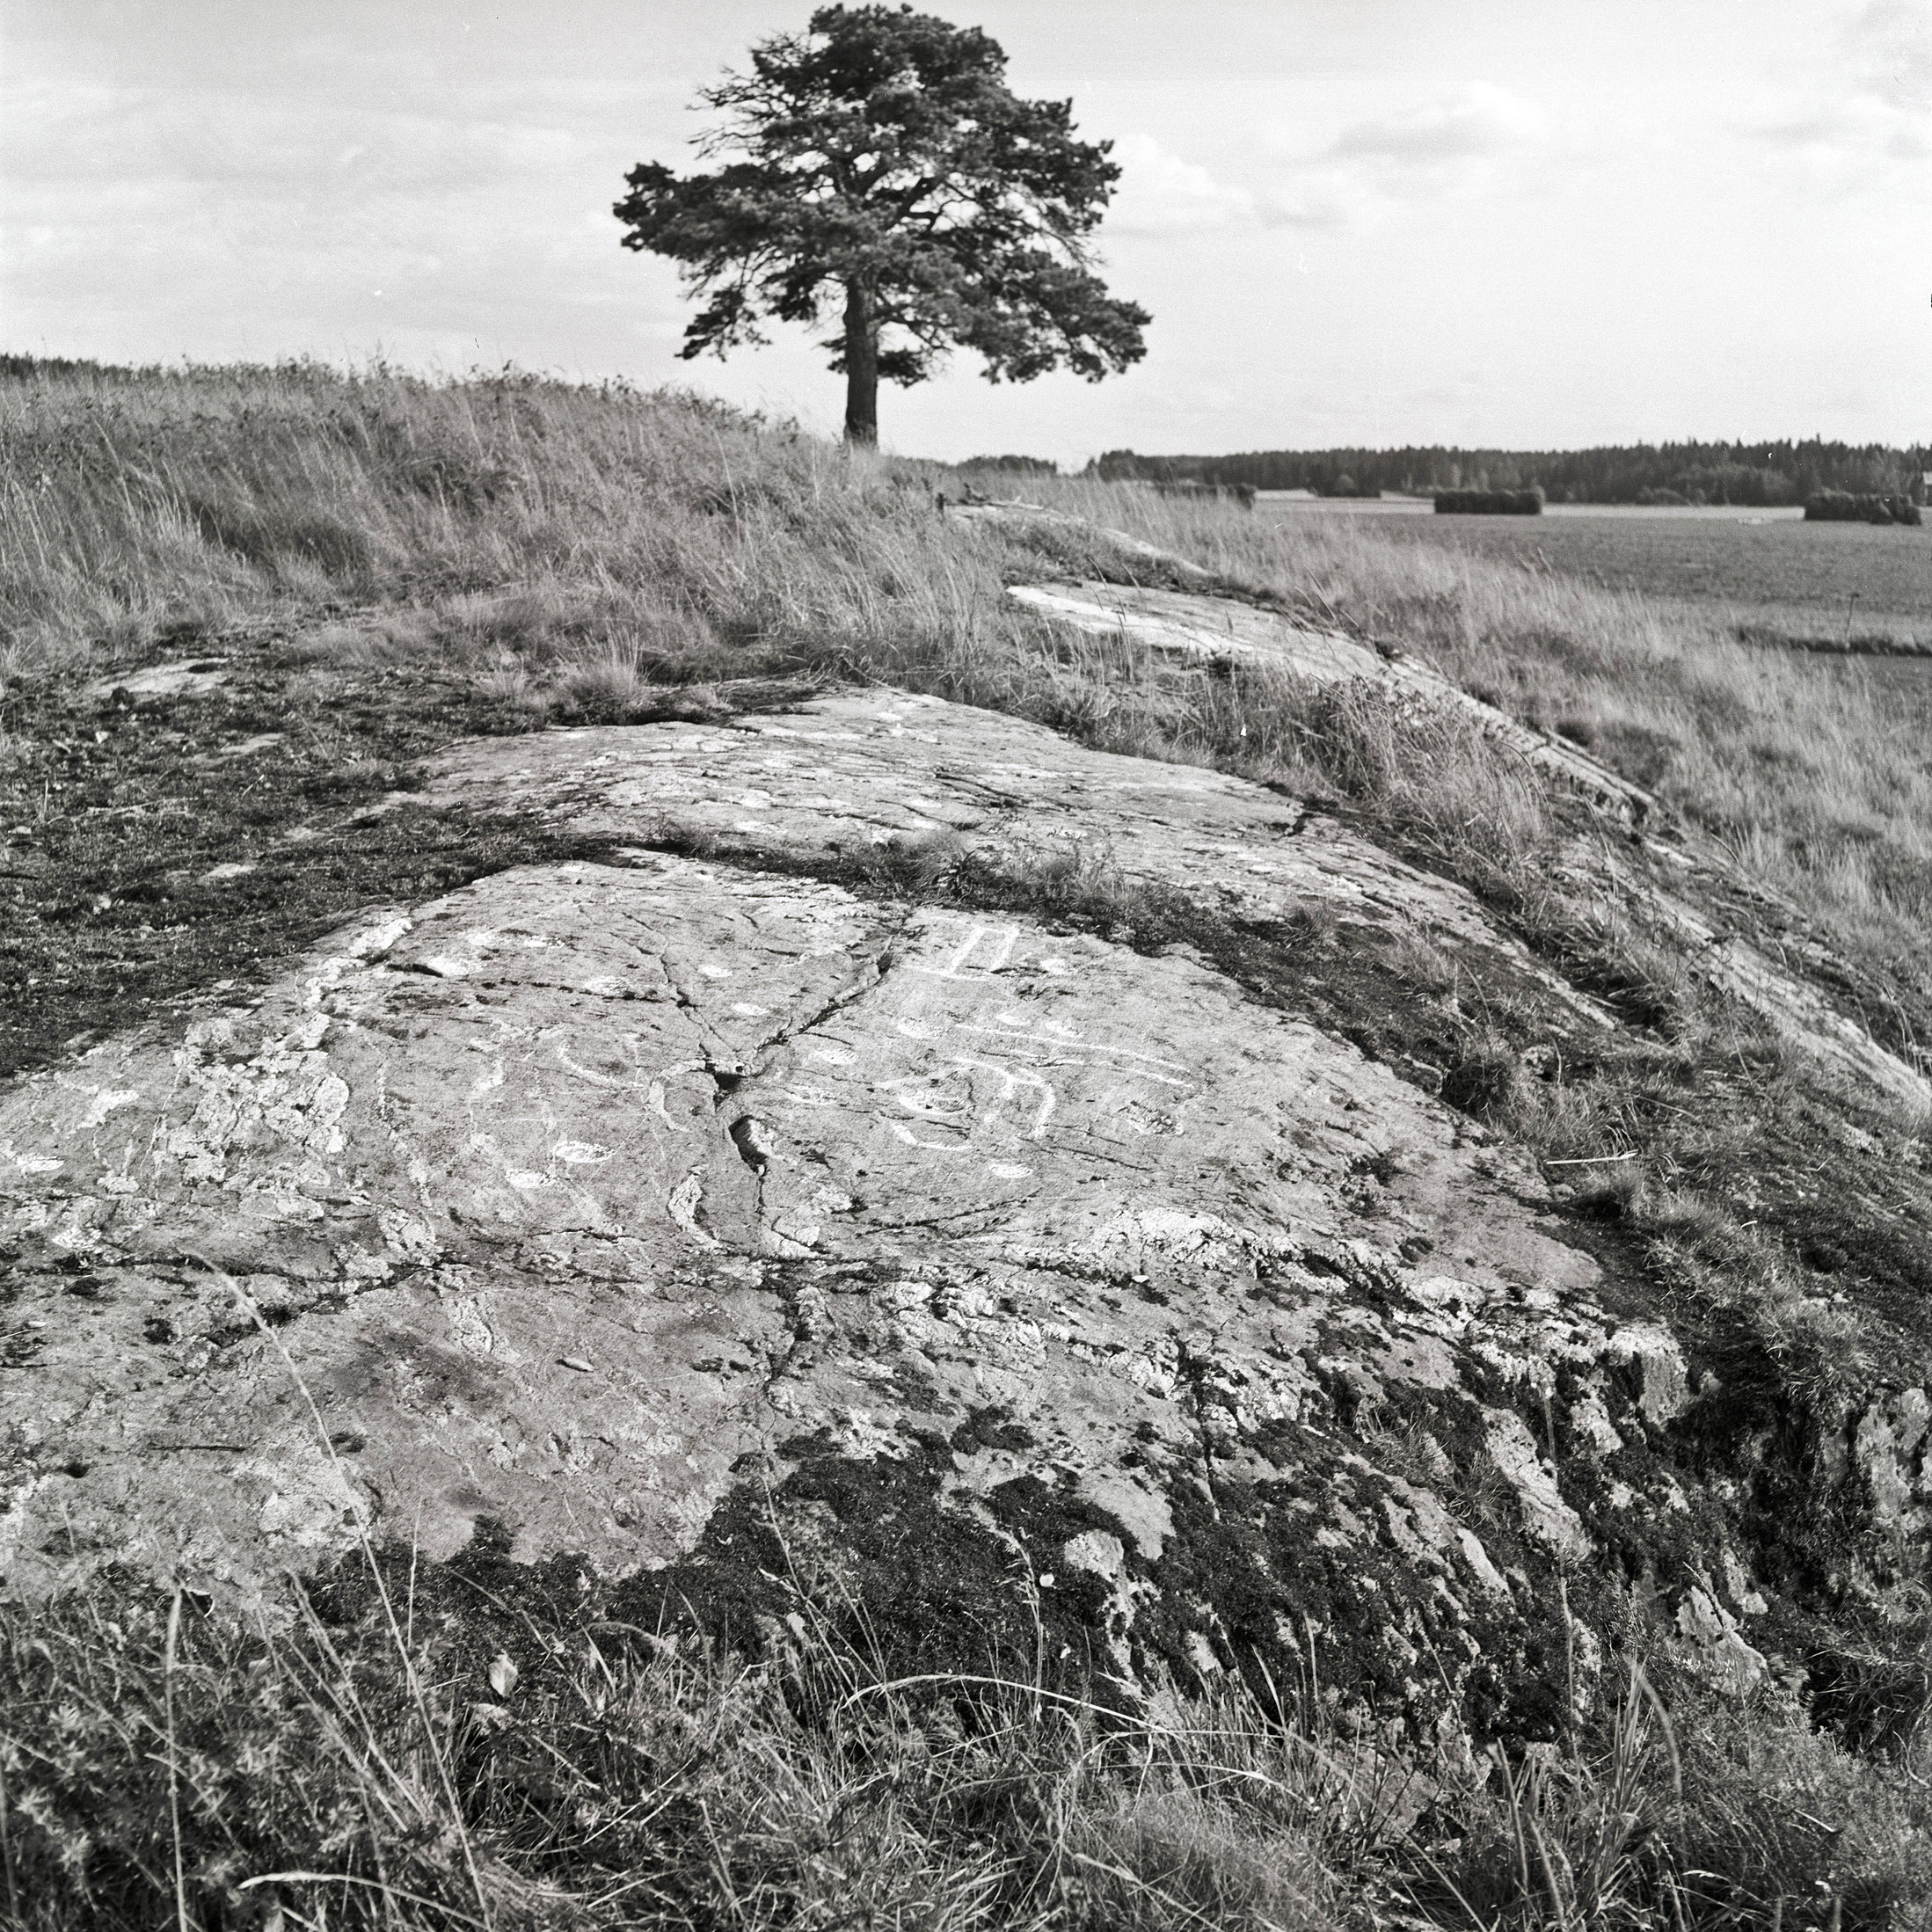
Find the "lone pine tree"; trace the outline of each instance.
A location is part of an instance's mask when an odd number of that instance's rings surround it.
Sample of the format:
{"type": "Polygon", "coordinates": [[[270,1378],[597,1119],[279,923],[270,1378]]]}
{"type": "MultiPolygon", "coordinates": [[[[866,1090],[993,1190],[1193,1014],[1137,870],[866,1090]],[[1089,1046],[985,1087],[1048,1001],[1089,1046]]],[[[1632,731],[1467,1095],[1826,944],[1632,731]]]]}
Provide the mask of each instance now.
{"type": "Polygon", "coordinates": [[[753,47],[749,74],[729,73],[699,99],[725,117],[696,146],[722,166],[681,178],[660,162],[634,167],[615,213],[626,227],[623,245],[677,260],[688,290],[706,303],[685,330],[683,357],[763,341],[764,320],[815,323],[830,310],[842,313],[830,366],[847,378],[846,439],[876,443],[879,380],[910,385],[926,378],[952,345],[977,351],[989,380],[1026,381],[1062,365],[1095,381],[1141,358],[1146,310],[1112,296],[1090,268],[1090,242],[1120,172],[1105,143],[1075,139],[1070,102],[1021,100],[1005,84],[1005,53],[988,34],[902,7],[832,5],[815,11],[805,34],[778,34],[753,47]]]}

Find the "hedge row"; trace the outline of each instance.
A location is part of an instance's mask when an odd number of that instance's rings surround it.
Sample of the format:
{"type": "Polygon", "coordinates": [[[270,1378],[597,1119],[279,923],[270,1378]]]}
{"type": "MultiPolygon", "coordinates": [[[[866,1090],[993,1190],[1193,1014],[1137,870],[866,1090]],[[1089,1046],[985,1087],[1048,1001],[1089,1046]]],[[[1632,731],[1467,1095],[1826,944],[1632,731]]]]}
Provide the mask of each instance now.
{"type": "Polygon", "coordinates": [[[1862,521],[1877,524],[1896,523],[1916,526],[1922,522],[1920,507],[1903,495],[1864,494],[1827,490],[1809,497],[1804,506],[1804,521],[1862,521]]]}
{"type": "Polygon", "coordinates": [[[1539,486],[1528,489],[1497,491],[1454,490],[1436,492],[1433,507],[1437,514],[1531,515],[1542,514],[1545,495],[1539,486]]]}

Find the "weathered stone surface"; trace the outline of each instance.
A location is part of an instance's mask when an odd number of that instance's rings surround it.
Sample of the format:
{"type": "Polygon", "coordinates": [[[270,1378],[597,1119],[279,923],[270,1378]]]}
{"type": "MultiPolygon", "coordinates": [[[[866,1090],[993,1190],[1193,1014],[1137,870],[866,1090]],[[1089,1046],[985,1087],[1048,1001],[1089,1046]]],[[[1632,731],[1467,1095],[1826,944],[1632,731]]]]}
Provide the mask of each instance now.
{"type": "Polygon", "coordinates": [[[896,691],[835,693],[781,716],[744,718],[723,727],[676,725],[595,729],[474,744],[447,757],[419,801],[482,811],[534,810],[605,839],[697,834],[772,859],[811,860],[947,835],[1025,863],[1078,850],[1128,881],[1166,885],[1231,917],[1282,920],[1309,902],[1395,933],[1417,933],[1450,951],[1481,955],[1483,978],[1531,984],[1591,1032],[1608,1026],[1608,1017],[1497,929],[1466,888],[1403,864],[1332,818],[1253,784],[1208,769],[1090,752],[1045,729],[994,713],[896,691]]]}
{"type": "MultiPolygon", "coordinates": [[[[1817,986],[1771,964],[1761,946],[1691,903],[1688,894],[1658,880],[1657,872],[1707,886],[1707,900],[1740,893],[1740,882],[1724,858],[1695,857],[1665,845],[1652,845],[1653,865],[1646,871],[1578,841],[1569,869],[1600,891],[1606,883],[1636,919],[1666,938],[1709,983],[1756,1013],[1818,1060],[1881,1091],[1921,1116],[1932,1111],[1932,1079],[1874,1039],[1863,1026],[1837,1008],[1817,986]]],[[[1841,987],[1856,987],[1860,977],[1817,939],[1793,933],[1791,947],[1815,972],[1841,987]]],[[[1775,920],[1768,920],[1772,944],[1786,950],[1775,920]]],[[[1759,889],[1750,895],[1775,909],[1770,895],[1759,889]]]]}
{"type": "Polygon", "coordinates": [[[1406,652],[1388,653],[1334,631],[1316,631],[1273,611],[1221,598],[1151,587],[1087,582],[1070,587],[1015,586],[1009,594],[1050,617],[1101,635],[1125,635],[1156,650],[1197,659],[1252,656],[1287,665],[1301,675],[1323,683],[1367,680],[1397,701],[1419,701],[1455,710],[1469,718],[1485,733],[1555,779],[1610,807],[1633,826],[1642,824],[1654,804],[1649,794],[1571,742],[1520,723],[1496,707],[1465,693],[1425,660],[1406,652]]]}
{"type": "MultiPolygon", "coordinates": [[[[1274,612],[1193,592],[1086,582],[1067,587],[1015,586],[1009,594],[1046,616],[1100,635],[1122,635],[1152,649],[1196,660],[1249,656],[1282,664],[1317,683],[1365,681],[1398,702],[1418,702],[1454,710],[1555,781],[1607,807],[1633,828],[1645,826],[1656,801],[1610,768],[1554,733],[1535,731],[1456,687],[1425,660],[1407,653],[1387,657],[1353,638],[1295,623],[1274,612]]],[[[1670,882],[1699,878],[1711,897],[1742,896],[1768,900],[1710,841],[1694,851],[1648,840],[1649,867],[1620,861],[1598,841],[1576,842],[1569,869],[1681,949],[1695,970],[1722,992],[1753,1010],[1815,1057],[1920,1112],[1932,1111],[1932,1079],[1885,1047],[1810,983],[1778,968],[1746,934],[1722,929],[1670,882]]],[[[1856,978],[1813,939],[1818,965],[1841,985],[1856,978]]]]}
{"type": "Polygon", "coordinates": [[[95,681],[86,688],[87,694],[103,701],[120,689],[135,698],[205,694],[223,685],[228,678],[226,658],[218,656],[213,659],[163,663],[95,681]]]}
{"type": "Polygon", "coordinates": [[[1484,926],[1473,902],[1258,789],[1199,771],[1100,757],[988,714],[874,692],[717,730],[674,725],[498,741],[461,749],[423,797],[548,813],[612,841],[614,862],[514,870],[346,934],[247,1008],[103,1046],[0,1097],[0,1239],[11,1271],[1,1410],[7,1588],[30,1594],[117,1559],[243,1594],[372,1530],[447,1554],[489,1518],[528,1556],[576,1550],[619,1575],[702,1553],[724,1506],[767,1508],[806,1542],[828,1509],[904,1514],[908,1495],[1016,1545],[1100,1656],[1200,1673],[1257,1650],[1287,1672],[1315,1645],[1320,1676],[1369,1719],[1549,1727],[1553,1578],[1571,1570],[1586,1672],[1624,1600],[1592,1552],[1649,1544],[1686,1553],[1660,1586],[1745,1573],[1707,1500],[1684,1492],[1659,1449],[1685,1385],[1671,1337],[1608,1311],[1595,1263],[1564,1240],[1535,1171],[1462,1116],[1180,950],[1154,958],[1018,915],[871,899],[808,876],[800,857],[897,835],[1104,840],[1120,871],[1279,913],[1311,893],[1535,972],[1484,926]],[[784,850],[790,875],[636,849],[674,824],[784,850]]]}

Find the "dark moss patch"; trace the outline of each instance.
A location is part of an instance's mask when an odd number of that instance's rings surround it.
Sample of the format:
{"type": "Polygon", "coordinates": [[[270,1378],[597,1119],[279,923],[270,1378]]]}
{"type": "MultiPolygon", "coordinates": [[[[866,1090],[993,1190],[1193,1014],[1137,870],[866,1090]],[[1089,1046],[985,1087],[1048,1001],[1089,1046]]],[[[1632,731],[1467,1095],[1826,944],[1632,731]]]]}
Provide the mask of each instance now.
{"type": "Polygon", "coordinates": [[[1087,1685],[1105,1649],[1105,1594],[1075,1578],[1057,1576],[1061,1542],[1083,1527],[1120,1528],[1104,1513],[1026,1482],[1005,1485],[994,1500],[1004,1537],[942,1501],[941,1481],[952,1466],[951,1450],[937,1437],[923,1438],[908,1457],[851,1458],[821,1435],[784,1445],[791,1471],[768,1487],[749,1472],[717,1510],[690,1557],[616,1586],[606,1600],[611,1620],[654,1631],[694,1629],[716,1643],[754,1654],[784,1640],[789,1620],[804,1616],[884,1678],[936,1674],[1087,1685]]]}
{"type": "MultiPolygon", "coordinates": [[[[1241,1671],[1263,1695],[1287,1694],[1340,1705],[1347,1724],[1396,1723],[1414,1737],[1428,1736],[1436,1719],[1451,1709],[1479,1740],[1535,1741],[1542,1706],[1525,1690],[1549,1675],[1535,1632],[1562,1626],[1553,1600],[1531,1608],[1466,1587],[1438,1589],[1430,1566],[1397,1548],[1386,1532],[1382,1506],[1390,1486],[1330,1440],[1303,1436],[1304,1455],[1276,1481],[1260,1481],[1236,1496],[1184,1479],[1172,1485],[1175,1534],[1152,1572],[1159,1591],[1135,1622],[1135,1644],[1148,1658],[1186,1684],[1199,1681],[1205,1645],[1221,1668],[1241,1671]]],[[[1502,1561],[1525,1555],[1548,1579],[1548,1563],[1520,1549],[1506,1531],[1498,1542],[1502,1561]]]]}
{"type": "Polygon", "coordinates": [[[1498,1112],[1513,1097],[1522,1075],[1520,1060],[1506,1041],[1489,1038],[1474,1038],[1461,1045],[1445,1075],[1440,1095],[1446,1104],[1482,1119],[1498,1112]]]}
{"type": "MultiPolygon", "coordinates": [[[[219,659],[207,638],[178,639],[177,665],[211,664],[226,681],[173,696],[140,696],[123,686],[103,697],[55,679],[15,688],[0,705],[9,755],[0,765],[0,1079],[46,1063],[64,1049],[201,994],[259,984],[303,947],[369,904],[423,901],[511,864],[597,856],[602,848],[514,815],[485,819],[417,811],[407,803],[415,762],[457,738],[530,730],[531,711],[487,696],[463,667],[424,655],[317,673],[303,669],[282,636],[254,633],[221,639],[219,659]]],[[[625,716],[686,715],[696,702],[711,715],[797,700],[798,686],[748,684],[703,699],[666,689],[625,716]]]]}
{"type": "Polygon", "coordinates": [[[949,1441],[956,1453],[967,1454],[984,1449],[1024,1449],[1032,1446],[1032,1438],[1026,1429],[1010,1418],[1009,1411],[999,1405],[970,1408],[966,1420],[957,1426],[949,1441]]]}
{"type": "Polygon", "coordinates": [[[301,1586],[325,1627],[342,1629],[383,1626],[391,1612],[443,1631],[458,1674],[482,1687],[487,1665],[499,1652],[508,1655],[522,1673],[533,1676],[555,1668],[557,1637],[594,1622],[597,1608],[593,1574],[582,1557],[562,1554],[534,1565],[512,1560],[513,1531],[485,1517],[467,1547],[442,1563],[421,1562],[406,1545],[387,1545],[369,1553],[356,1549],[336,1558],[301,1586]]]}

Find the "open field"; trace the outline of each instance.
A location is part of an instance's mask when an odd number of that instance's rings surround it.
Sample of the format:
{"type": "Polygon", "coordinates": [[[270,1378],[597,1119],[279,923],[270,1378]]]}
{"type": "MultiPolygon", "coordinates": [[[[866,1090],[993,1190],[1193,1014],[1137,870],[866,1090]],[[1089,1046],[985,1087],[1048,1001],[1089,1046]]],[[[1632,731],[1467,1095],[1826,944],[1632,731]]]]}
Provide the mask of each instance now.
{"type": "Polygon", "coordinates": [[[1369,519],[1379,539],[1555,572],[1591,585],[1722,610],[1732,621],[1796,638],[1841,638],[1856,594],[1850,631],[1932,646],[1932,543],[1923,529],[1805,523],[1799,510],[1719,508],[1648,510],[1553,505],[1538,519],[1437,517],[1425,501],[1318,499],[1262,497],[1258,514],[1292,523],[1309,518],[1369,519]]]}
{"type": "MultiPolygon", "coordinates": [[[[444,818],[416,801],[416,767],[455,740],[677,718],[722,727],[825,683],[885,682],[1044,723],[1091,747],[1239,773],[1472,890],[1502,930],[1615,1017],[1600,1047],[1552,1053],[1533,1003],[1466,977],[1426,944],[1372,945],[1357,922],[1315,914],[1265,927],[1041,858],[996,876],[946,845],[854,849],[825,877],[862,898],[1032,915],[1147,953],[1217,959],[1253,1003],[1318,1023],[1389,1068],[1429,1057],[1460,1134],[1549,1164],[1548,1222],[1603,1262],[1620,1306],[1689,1337],[1695,1403],[1656,1440],[1699,1500],[1723,1494],[1754,1572],[1778,1598],[1780,1674],[1735,1698],[1669,1665],[1674,1609],[1659,1615],[1655,1684],[1610,1653],[1588,1717],[1506,1718],[1491,1757],[1435,1766],[1442,1788],[1398,1830],[1388,1807],[1414,1768],[1338,1729],[1320,1685],[1224,1676],[1134,1716],[1043,1663],[1049,1574],[1026,1573],[1032,1613],[993,1678],[904,1680],[862,1604],[765,1551],[791,1615],[755,1660],[636,1611],[565,1558],[534,1571],[483,1538],[448,1567],[366,1548],[259,1625],[122,1575],[42,1609],[0,1608],[5,1907],[24,1926],[223,1925],[342,1926],[1147,1928],[1498,1928],[1884,1932],[1926,1922],[1928,1818],[1923,1554],[1905,1521],[1871,1562],[1846,1558],[1862,1477],[1831,1487],[1831,1454],[1871,1389],[1918,1390],[1931,1278],[1921,1122],[1832,1083],[1557,866],[1573,841],[1632,845],[1452,716],[1401,716],[1375,694],[1234,667],[1189,674],[1031,616],[1007,585],[1121,573],[1123,552],[1073,525],[1001,529],[937,514],[933,469],[826,446],[695,399],[503,378],[449,386],[301,368],[11,379],[0,387],[0,971],[9,1067],[30,1072],[106,1033],[232,1009],[356,908],[415,903],[484,873],[611,855],[534,820],[444,818]]],[[[1497,528],[1315,511],[1278,517],[1052,479],[1041,494],[1199,560],[1228,589],[1434,660],[1456,683],[1584,745],[1655,792],[1665,827],[1719,842],[1883,992],[1860,1014],[1901,1054],[1932,1035],[1932,764],[1873,667],[1740,645],[1723,607],[1651,596],[1475,547],[1569,527],[1497,528]]],[[[1575,1440],[1574,1388],[1513,1393],[1498,1373],[1491,1398],[1575,1440]]],[[[1364,1404],[1418,1484],[1436,1481],[1409,1416],[1364,1404]]],[[[1566,1594],[1549,1621],[1545,1694],[1578,1648],[1566,1594]]],[[[114,1290],[77,1272],[58,1307],[91,1323],[114,1290]]],[[[1652,1593],[1669,1549],[1606,1552],[1652,1593]]],[[[1922,533],[1830,529],[1826,539],[1922,543],[1922,533]]],[[[1487,1534],[1496,1496],[1456,1501],[1487,1534]]]]}

